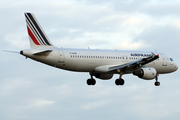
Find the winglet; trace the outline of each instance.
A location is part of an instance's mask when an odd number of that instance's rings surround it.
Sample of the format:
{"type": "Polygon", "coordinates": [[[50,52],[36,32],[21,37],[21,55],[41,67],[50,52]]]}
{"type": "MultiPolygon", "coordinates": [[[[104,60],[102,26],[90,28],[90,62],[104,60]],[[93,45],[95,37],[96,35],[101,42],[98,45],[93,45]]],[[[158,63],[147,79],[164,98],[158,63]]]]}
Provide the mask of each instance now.
{"type": "Polygon", "coordinates": [[[152,52],[151,52],[153,56],[157,56],[152,52]]]}

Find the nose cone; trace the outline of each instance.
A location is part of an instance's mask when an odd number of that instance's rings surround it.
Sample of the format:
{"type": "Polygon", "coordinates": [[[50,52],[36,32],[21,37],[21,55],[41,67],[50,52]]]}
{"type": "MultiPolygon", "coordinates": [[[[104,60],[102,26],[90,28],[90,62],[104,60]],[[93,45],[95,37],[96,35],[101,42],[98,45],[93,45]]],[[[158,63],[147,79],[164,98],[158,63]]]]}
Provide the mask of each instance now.
{"type": "Polygon", "coordinates": [[[178,68],[178,65],[176,64],[174,64],[175,68],[175,72],[178,68]]]}
{"type": "Polygon", "coordinates": [[[178,69],[178,65],[177,64],[173,62],[171,69],[173,73],[174,72],[178,69]]]}

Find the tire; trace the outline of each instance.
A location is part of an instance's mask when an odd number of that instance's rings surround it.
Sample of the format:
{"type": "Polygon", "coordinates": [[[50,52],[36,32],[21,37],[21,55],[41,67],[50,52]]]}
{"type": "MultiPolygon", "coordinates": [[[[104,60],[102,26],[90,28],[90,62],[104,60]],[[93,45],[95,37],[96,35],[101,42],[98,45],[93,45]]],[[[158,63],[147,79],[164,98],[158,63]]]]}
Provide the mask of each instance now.
{"type": "Polygon", "coordinates": [[[95,85],[96,84],[96,80],[94,79],[91,80],[91,85],[95,85]]]}
{"type": "Polygon", "coordinates": [[[87,85],[91,85],[92,83],[91,84],[91,79],[88,79],[87,81],[87,85]]]}
{"type": "Polygon", "coordinates": [[[156,86],[160,86],[160,82],[155,82],[154,85],[156,86]]]}
{"type": "Polygon", "coordinates": [[[125,81],[122,79],[120,79],[120,85],[124,85],[125,81]]]}
{"type": "Polygon", "coordinates": [[[116,85],[120,85],[120,80],[118,79],[116,79],[115,82],[116,85]]]}

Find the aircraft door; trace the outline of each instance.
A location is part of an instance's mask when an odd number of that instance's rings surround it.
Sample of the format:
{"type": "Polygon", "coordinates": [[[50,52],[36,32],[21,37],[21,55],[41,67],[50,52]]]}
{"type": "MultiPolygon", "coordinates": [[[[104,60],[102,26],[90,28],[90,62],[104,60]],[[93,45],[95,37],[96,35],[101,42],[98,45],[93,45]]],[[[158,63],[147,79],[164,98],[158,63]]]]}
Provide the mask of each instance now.
{"type": "Polygon", "coordinates": [[[122,57],[122,62],[125,62],[125,58],[123,54],[122,57]]]}
{"type": "Polygon", "coordinates": [[[122,62],[128,62],[128,58],[126,54],[125,57],[123,54],[122,57],[122,62]]]}
{"type": "Polygon", "coordinates": [[[59,59],[58,63],[59,62],[60,63],[64,63],[65,60],[64,53],[62,50],[59,50],[59,56],[60,54],[59,59]]]}
{"type": "Polygon", "coordinates": [[[162,57],[162,64],[163,66],[167,66],[167,61],[165,56],[163,54],[162,57]]]}

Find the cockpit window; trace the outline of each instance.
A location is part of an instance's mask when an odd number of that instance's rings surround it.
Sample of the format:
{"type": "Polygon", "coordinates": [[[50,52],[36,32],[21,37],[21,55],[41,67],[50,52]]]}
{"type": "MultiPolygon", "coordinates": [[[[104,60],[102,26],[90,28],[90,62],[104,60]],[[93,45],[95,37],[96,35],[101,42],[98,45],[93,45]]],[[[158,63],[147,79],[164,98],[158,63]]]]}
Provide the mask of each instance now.
{"type": "Polygon", "coordinates": [[[174,59],[170,58],[171,61],[174,61],[172,60],[174,59]]]}

